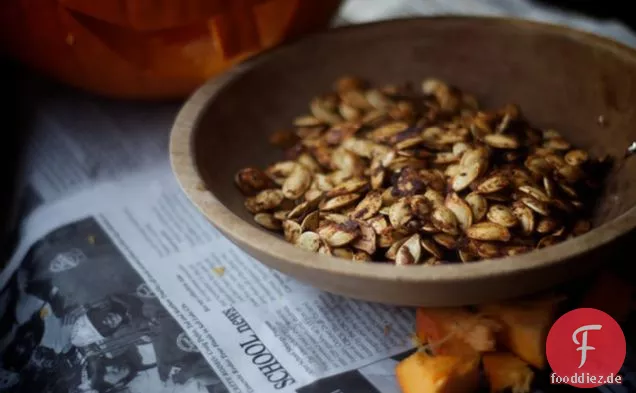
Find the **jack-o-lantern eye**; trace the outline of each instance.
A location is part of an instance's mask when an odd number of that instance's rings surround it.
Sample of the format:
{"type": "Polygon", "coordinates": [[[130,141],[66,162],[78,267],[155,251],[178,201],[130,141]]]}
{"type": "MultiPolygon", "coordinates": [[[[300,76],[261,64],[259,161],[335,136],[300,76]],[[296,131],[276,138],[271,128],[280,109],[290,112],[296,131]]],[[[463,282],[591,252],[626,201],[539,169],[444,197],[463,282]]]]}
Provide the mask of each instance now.
{"type": "Polygon", "coordinates": [[[205,22],[211,17],[229,12],[233,3],[242,3],[246,6],[251,6],[263,2],[263,0],[226,1],[212,0],[112,0],[102,1],[80,0],[56,0],[63,8],[118,26],[124,27],[132,30],[148,32],[176,28],[199,22],[205,22]]]}
{"type": "Polygon", "coordinates": [[[26,0],[0,0],[0,48],[30,66],[66,83],[105,95],[117,97],[158,99],[167,98],[181,98],[189,94],[206,80],[249,56],[276,45],[284,41],[326,26],[342,0],[106,0],[42,0],[35,4],[26,0]]]}

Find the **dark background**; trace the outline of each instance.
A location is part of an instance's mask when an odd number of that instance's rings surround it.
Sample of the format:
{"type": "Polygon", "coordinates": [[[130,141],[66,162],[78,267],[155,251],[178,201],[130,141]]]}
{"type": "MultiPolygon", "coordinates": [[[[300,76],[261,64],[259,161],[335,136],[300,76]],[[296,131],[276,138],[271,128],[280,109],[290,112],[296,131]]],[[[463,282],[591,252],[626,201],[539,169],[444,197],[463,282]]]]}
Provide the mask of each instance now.
{"type": "Polygon", "coordinates": [[[12,232],[10,237],[8,232],[13,229],[18,211],[17,206],[17,201],[19,197],[17,193],[17,182],[23,167],[20,159],[27,133],[29,116],[25,111],[26,106],[22,104],[24,98],[20,93],[19,85],[27,75],[22,66],[8,59],[0,53],[0,65],[2,72],[0,87],[5,98],[0,105],[0,136],[0,249],[2,253],[0,261],[0,269],[4,265],[17,234],[12,232]]]}
{"type": "Polygon", "coordinates": [[[582,13],[592,17],[603,19],[616,19],[624,23],[632,30],[636,30],[636,14],[627,10],[632,7],[634,3],[629,0],[533,0],[534,3],[556,7],[571,11],[582,13]]]}

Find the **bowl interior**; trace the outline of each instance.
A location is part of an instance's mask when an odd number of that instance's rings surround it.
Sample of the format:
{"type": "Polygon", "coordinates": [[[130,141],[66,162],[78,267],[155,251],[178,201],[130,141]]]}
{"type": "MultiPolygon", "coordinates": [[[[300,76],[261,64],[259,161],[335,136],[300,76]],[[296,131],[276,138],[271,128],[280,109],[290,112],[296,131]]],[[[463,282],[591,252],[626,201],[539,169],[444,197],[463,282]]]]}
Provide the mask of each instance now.
{"type": "MultiPolygon", "coordinates": [[[[343,29],[310,37],[297,44],[281,48],[225,86],[199,120],[192,143],[195,163],[206,186],[224,206],[250,224],[257,226],[243,206],[244,199],[232,182],[237,170],[247,166],[264,166],[282,158],[282,153],[268,144],[268,136],[275,130],[288,128],[293,118],[308,111],[308,102],[315,95],[327,91],[336,78],[344,74],[355,74],[378,83],[420,82],[424,77],[435,76],[475,94],[485,108],[512,102],[518,104],[530,121],[540,127],[557,129],[572,142],[597,154],[606,154],[622,159],[628,145],[636,139],[636,112],[631,107],[636,101],[636,56],[633,51],[609,41],[567,29],[519,21],[482,18],[429,18],[397,21],[343,29]],[[603,116],[605,125],[599,125],[598,116],[603,116]]],[[[636,200],[636,158],[626,160],[610,177],[595,216],[595,226],[609,222],[631,208],[636,200]]]]}

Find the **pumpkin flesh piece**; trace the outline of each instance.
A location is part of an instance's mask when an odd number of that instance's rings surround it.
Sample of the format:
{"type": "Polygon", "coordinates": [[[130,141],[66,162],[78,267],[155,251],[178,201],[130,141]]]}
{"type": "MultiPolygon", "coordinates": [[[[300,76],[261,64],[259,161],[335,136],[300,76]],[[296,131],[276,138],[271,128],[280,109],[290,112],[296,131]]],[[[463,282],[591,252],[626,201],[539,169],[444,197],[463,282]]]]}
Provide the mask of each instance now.
{"type": "Polygon", "coordinates": [[[485,373],[489,382],[491,393],[499,393],[510,390],[513,393],[529,393],[531,390],[531,385],[534,375],[527,363],[510,353],[489,353],[483,355],[482,361],[485,373]]]}
{"type": "Polygon", "coordinates": [[[526,303],[521,302],[506,304],[494,304],[481,306],[480,310],[486,315],[498,320],[503,327],[498,336],[500,342],[513,353],[536,368],[541,369],[546,366],[545,347],[548,332],[555,320],[557,311],[558,301],[552,297],[526,303]]]}
{"type": "Polygon", "coordinates": [[[431,356],[419,351],[402,361],[396,367],[396,377],[402,393],[474,393],[479,385],[479,356],[473,356],[464,357],[445,355],[431,356]]]}

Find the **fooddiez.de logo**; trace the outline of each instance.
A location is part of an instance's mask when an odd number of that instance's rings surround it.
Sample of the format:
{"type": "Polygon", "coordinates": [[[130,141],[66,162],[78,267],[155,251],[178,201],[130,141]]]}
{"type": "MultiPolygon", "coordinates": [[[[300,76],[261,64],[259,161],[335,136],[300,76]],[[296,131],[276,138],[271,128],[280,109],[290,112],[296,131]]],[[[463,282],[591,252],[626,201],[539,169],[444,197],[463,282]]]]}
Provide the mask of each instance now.
{"type": "Polygon", "coordinates": [[[623,364],[626,353],[626,344],[623,332],[619,324],[611,316],[600,310],[589,308],[579,308],[565,314],[556,321],[548,333],[546,345],[546,355],[553,372],[552,383],[563,383],[582,388],[593,388],[609,383],[620,383],[620,378],[616,378],[623,364]]]}

